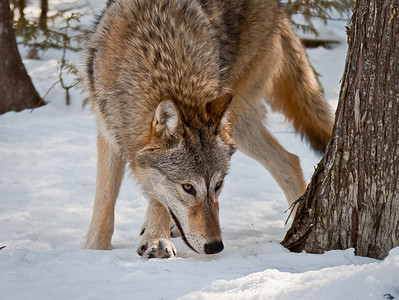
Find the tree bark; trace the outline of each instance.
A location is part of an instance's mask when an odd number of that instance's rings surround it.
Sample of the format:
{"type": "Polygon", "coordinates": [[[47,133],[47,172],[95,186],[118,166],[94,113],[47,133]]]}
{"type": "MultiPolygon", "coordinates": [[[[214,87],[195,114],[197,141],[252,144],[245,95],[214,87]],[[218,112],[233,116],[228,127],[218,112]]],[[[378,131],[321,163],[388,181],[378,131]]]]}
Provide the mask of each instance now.
{"type": "Polygon", "coordinates": [[[19,20],[23,20],[25,19],[24,10],[26,6],[26,1],[24,0],[17,0],[14,2],[18,9],[19,13],[19,20]]]}
{"type": "Polygon", "coordinates": [[[48,0],[41,0],[41,14],[39,20],[39,28],[44,31],[47,30],[47,22],[48,4],[48,0]]]}
{"type": "Polygon", "coordinates": [[[35,89],[31,80],[25,69],[18,51],[15,35],[13,28],[13,20],[10,8],[9,0],[0,1],[0,70],[0,114],[10,111],[20,111],[27,108],[33,108],[41,104],[42,100],[35,89]]]}
{"type": "Polygon", "coordinates": [[[399,246],[399,53],[399,9],[397,0],[357,0],[348,35],[349,48],[336,116],[333,134],[325,155],[319,164],[305,193],[298,201],[298,209],[292,225],[281,244],[293,251],[302,251],[318,253],[328,250],[354,247],[357,255],[383,259],[392,247],[399,246]]]}

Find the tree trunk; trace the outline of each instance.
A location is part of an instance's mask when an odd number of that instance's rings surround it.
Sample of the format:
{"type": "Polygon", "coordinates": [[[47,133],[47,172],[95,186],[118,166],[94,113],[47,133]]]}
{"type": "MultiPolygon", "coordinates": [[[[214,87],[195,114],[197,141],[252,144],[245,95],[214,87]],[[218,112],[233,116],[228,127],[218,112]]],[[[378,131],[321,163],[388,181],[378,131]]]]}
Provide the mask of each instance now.
{"type": "Polygon", "coordinates": [[[48,0],[41,0],[41,14],[39,20],[39,28],[44,31],[47,30],[47,22],[48,4],[48,0]]]}
{"type": "Polygon", "coordinates": [[[15,3],[15,4],[18,8],[19,14],[19,19],[20,21],[25,19],[24,10],[26,6],[26,4],[25,0],[16,0],[15,3]]]}
{"type": "Polygon", "coordinates": [[[30,78],[26,71],[19,54],[16,42],[15,35],[13,28],[13,21],[12,14],[10,10],[9,0],[0,1],[0,70],[0,114],[10,111],[20,111],[27,108],[32,108],[41,104],[41,99],[34,87],[30,78]]]}
{"type": "Polygon", "coordinates": [[[399,9],[397,0],[357,0],[348,35],[349,48],[333,133],[327,152],[319,164],[305,193],[298,201],[298,210],[292,225],[282,243],[286,247],[292,251],[303,251],[317,253],[333,249],[343,249],[354,247],[357,255],[382,259],[388,254],[389,250],[399,244],[399,53],[399,9]]]}

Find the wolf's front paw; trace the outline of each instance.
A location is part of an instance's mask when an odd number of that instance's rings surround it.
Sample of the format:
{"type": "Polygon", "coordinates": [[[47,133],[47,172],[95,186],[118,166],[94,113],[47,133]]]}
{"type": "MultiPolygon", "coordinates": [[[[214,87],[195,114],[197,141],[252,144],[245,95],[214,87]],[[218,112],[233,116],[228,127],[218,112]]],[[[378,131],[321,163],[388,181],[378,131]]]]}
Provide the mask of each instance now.
{"type": "Polygon", "coordinates": [[[140,244],[137,250],[137,252],[140,256],[144,256],[148,258],[168,258],[175,257],[176,255],[176,250],[173,244],[170,240],[164,238],[160,238],[158,239],[143,239],[140,244]]]}

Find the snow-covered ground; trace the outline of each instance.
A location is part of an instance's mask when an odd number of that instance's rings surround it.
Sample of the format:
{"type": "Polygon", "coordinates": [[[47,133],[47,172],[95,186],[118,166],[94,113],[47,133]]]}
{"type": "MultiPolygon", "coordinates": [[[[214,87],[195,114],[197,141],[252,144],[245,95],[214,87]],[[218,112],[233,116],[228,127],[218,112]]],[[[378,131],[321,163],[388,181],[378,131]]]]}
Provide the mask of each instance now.
{"type": "MultiPolygon", "coordinates": [[[[283,194],[271,177],[259,164],[239,153],[234,155],[230,172],[220,199],[220,214],[225,250],[217,255],[208,256],[195,254],[179,239],[174,239],[178,254],[177,258],[165,260],[141,258],[135,253],[146,206],[146,200],[131,178],[125,178],[117,204],[113,251],[83,250],[84,238],[91,216],[95,185],[96,163],[96,136],[95,119],[89,108],[81,110],[83,97],[77,89],[72,91],[72,106],[64,106],[64,91],[57,85],[46,98],[49,104],[33,111],[11,112],[0,116],[0,246],[6,246],[0,253],[0,299],[8,300],[25,299],[274,299],[388,299],[399,299],[399,248],[393,249],[385,260],[381,261],[355,256],[353,249],[342,251],[330,251],[322,255],[291,253],[279,244],[288,228],[285,224],[287,205],[283,194]]],[[[339,39],[342,43],[331,50],[321,48],[309,50],[310,59],[321,76],[326,98],[332,107],[336,106],[346,53],[345,22],[333,22],[327,27],[319,27],[322,35],[339,39]]],[[[270,129],[287,149],[300,157],[306,178],[309,179],[319,158],[312,153],[279,114],[271,113],[267,121],[270,129]]],[[[57,60],[62,56],[56,51],[48,51],[41,60],[23,60],[41,96],[57,79],[57,60]]],[[[92,0],[90,11],[98,12],[105,2],[92,0]]],[[[50,5],[65,5],[65,1],[50,1],[50,5]]],[[[88,23],[92,16],[86,16],[83,21],[88,23]]]]}

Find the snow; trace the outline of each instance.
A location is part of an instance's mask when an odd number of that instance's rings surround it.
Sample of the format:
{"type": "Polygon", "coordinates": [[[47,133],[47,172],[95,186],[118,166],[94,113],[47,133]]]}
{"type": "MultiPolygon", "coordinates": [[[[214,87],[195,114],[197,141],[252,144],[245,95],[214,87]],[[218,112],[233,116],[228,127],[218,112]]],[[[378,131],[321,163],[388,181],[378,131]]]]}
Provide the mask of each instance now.
{"type": "MultiPolygon", "coordinates": [[[[282,192],[272,178],[258,163],[239,153],[235,154],[220,200],[220,214],[225,250],[219,254],[208,256],[194,253],[179,239],[172,239],[179,253],[175,259],[143,259],[135,253],[147,202],[132,178],[125,177],[117,204],[113,250],[108,251],[83,250],[84,240],[91,216],[95,186],[96,162],[96,131],[94,115],[88,107],[82,110],[83,95],[76,89],[71,90],[72,106],[65,107],[64,92],[57,84],[46,98],[49,104],[33,111],[9,112],[0,117],[0,246],[7,246],[0,253],[0,299],[212,299],[391,299],[399,297],[399,247],[393,249],[384,261],[355,256],[353,249],[329,251],[321,255],[291,253],[279,244],[289,227],[285,225],[287,204],[282,192]]],[[[321,74],[326,98],[332,107],[336,106],[346,53],[345,22],[334,22],[327,27],[319,27],[321,32],[335,35],[342,43],[331,50],[320,48],[307,50],[317,72],[321,74]]],[[[270,113],[267,121],[269,128],[286,148],[300,157],[305,176],[309,180],[320,157],[315,156],[278,113],[270,113]]],[[[23,60],[37,88],[42,96],[58,78],[57,69],[60,51],[48,51],[41,60],[23,60]]],[[[99,12],[105,1],[91,1],[91,6],[87,13],[99,12]]],[[[49,1],[55,5],[68,5],[62,1],[49,1]]],[[[24,56],[27,50],[20,48],[24,56]]],[[[85,22],[91,21],[86,15],[85,22]]]]}

